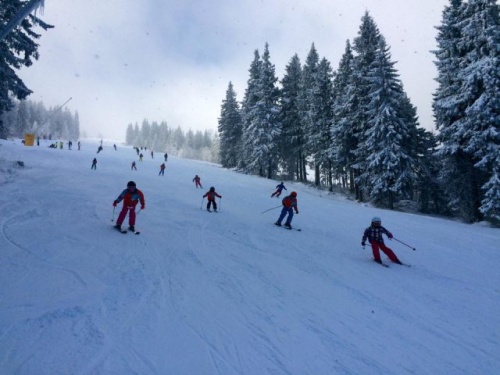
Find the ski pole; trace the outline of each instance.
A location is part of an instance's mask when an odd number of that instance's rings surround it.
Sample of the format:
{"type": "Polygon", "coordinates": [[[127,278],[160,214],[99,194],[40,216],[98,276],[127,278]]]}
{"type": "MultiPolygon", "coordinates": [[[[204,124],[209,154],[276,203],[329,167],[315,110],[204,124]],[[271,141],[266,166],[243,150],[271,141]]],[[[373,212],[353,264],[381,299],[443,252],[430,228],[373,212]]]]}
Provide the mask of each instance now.
{"type": "Polygon", "coordinates": [[[283,205],[280,205],[269,209],[262,212],[260,213],[262,214],[275,209],[280,207],[283,205]]]}
{"type": "Polygon", "coordinates": [[[200,206],[200,210],[201,210],[203,205],[204,200],[204,196],[202,199],[202,201],[200,206]]]}
{"type": "Polygon", "coordinates": [[[417,249],[401,241],[396,238],[393,237],[393,239],[410,248],[415,251],[417,249]]]}
{"type": "Polygon", "coordinates": [[[116,208],[114,205],[112,215],[111,222],[114,222],[114,218],[115,208],[116,208]]]}

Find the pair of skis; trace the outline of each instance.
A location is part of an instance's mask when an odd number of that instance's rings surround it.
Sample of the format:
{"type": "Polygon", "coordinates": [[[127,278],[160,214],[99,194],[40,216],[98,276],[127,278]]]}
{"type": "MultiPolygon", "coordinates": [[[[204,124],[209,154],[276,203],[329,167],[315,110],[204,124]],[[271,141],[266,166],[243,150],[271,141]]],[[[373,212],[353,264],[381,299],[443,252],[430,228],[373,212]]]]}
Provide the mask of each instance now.
{"type": "Polygon", "coordinates": [[[135,234],[138,235],[140,234],[140,231],[133,231],[129,229],[130,230],[126,230],[118,229],[118,228],[114,226],[113,228],[114,228],[119,231],[119,232],[123,234],[127,234],[128,232],[129,231],[130,231],[135,234]]]}
{"type": "MultiPolygon", "coordinates": [[[[386,268],[387,268],[391,267],[387,264],[382,262],[378,262],[374,261],[376,263],[386,268]]],[[[400,264],[394,263],[400,266],[404,266],[410,268],[411,266],[411,265],[403,263],[400,264]]]]}
{"type": "Polygon", "coordinates": [[[301,231],[301,229],[299,228],[292,227],[288,227],[280,225],[274,224],[275,226],[280,227],[284,229],[290,230],[301,231]]]}

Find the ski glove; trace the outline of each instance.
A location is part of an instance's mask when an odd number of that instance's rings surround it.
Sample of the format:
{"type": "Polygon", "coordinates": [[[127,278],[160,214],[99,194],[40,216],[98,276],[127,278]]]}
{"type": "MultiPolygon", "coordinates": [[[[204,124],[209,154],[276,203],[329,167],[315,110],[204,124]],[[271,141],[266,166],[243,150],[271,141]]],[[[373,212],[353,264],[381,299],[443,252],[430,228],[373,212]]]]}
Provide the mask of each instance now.
{"type": "Polygon", "coordinates": [[[388,238],[391,239],[393,238],[393,235],[390,233],[388,233],[388,238]]]}
{"type": "Polygon", "coordinates": [[[116,207],[118,203],[119,202],[115,201],[113,203],[113,207],[116,207]]]}
{"type": "Polygon", "coordinates": [[[141,210],[144,210],[145,208],[145,206],[143,204],[141,207],[141,210]]]}
{"type": "Polygon", "coordinates": [[[364,241],[360,244],[364,247],[365,247],[365,243],[364,241]]]}

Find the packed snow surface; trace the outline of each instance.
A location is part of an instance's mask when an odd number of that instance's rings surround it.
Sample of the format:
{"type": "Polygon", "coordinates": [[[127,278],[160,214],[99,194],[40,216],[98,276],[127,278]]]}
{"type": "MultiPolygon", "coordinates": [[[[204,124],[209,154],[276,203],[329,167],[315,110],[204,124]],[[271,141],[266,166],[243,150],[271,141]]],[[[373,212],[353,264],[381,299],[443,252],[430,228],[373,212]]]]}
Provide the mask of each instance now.
{"type": "Polygon", "coordinates": [[[97,155],[98,142],[82,140],[82,149],[51,149],[47,140],[34,147],[23,146],[19,140],[1,141],[0,146],[0,373],[21,375],[162,374],[264,375],[269,374],[323,375],[339,374],[400,375],[411,374],[496,375],[500,370],[500,230],[484,225],[471,225],[445,219],[378,209],[296,183],[285,182],[287,193],[297,191],[299,212],[291,223],[302,231],[291,231],[272,225],[279,215],[281,200],[270,197],[279,182],[223,169],[218,165],[169,157],[164,177],[158,175],[164,154],[145,152],[141,163],[132,147],[112,147],[113,141],[104,141],[104,150],[97,155]],[[361,236],[373,216],[381,216],[384,226],[408,246],[394,240],[386,242],[405,263],[412,264],[410,268],[393,264],[387,269],[373,262],[370,248],[361,248],[361,236]],[[112,228],[121,204],[113,214],[112,202],[132,179],[146,196],[146,208],[137,215],[136,229],[142,234],[121,234],[112,228]],[[202,196],[213,185],[221,196],[219,213],[207,213],[202,196]],[[203,189],[196,189],[192,178],[200,174],[203,189]],[[97,170],[90,170],[93,157],[98,159],[97,170]],[[132,160],[137,162],[137,171],[130,170],[132,160]]]}

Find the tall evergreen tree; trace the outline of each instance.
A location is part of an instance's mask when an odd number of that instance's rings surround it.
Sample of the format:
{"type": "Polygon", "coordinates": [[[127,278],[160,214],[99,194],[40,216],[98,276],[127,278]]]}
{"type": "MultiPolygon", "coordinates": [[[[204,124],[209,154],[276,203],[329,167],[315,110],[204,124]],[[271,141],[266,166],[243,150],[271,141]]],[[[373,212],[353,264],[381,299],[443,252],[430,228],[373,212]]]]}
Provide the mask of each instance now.
{"type": "Polygon", "coordinates": [[[498,189],[498,164],[500,149],[500,16],[498,3],[494,0],[469,0],[465,8],[462,24],[463,36],[463,43],[466,47],[467,54],[461,67],[462,89],[467,100],[466,116],[458,121],[460,127],[467,130],[462,139],[466,140],[466,146],[464,150],[471,158],[474,163],[476,179],[480,187],[478,209],[481,214],[476,216],[477,220],[483,219],[483,214],[491,217],[498,216],[498,210],[490,210],[495,206],[494,201],[500,199],[499,195],[492,194],[498,189]],[[487,197],[483,194],[488,191],[487,197]]]}
{"type": "Polygon", "coordinates": [[[331,191],[333,187],[333,166],[332,159],[328,151],[332,143],[332,137],[331,133],[333,113],[333,72],[329,61],[324,58],[319,62],[316,78],[315,89],[315,93],[314,97],[316,101],[314,106],[316,114],[314,128],[310,135],[309,141],[311,154],[320,173],[320,177],[326,184],[331,191]]]}
{"type": "Polygon", "coordinates": [[[412,182],[415,178],[414,170],[417,163],[411,151],[412,135],[415,135],[416,126],[407,115],[407,100],[389,52],[383,37],[380,37],[379,48],[375,53],[367,78],[370,84],[368,111],[368,127],[364,136],[365,141],[363,146],[367,153],[366,168],[359,177],[366,182],[372,200],[377,203],[393,209],[396,198],[401,197],[409,198],[411,194],[412,182]]]}
{"type": "Polygon", "coordinates": [[[259,74],[254,93],[257,100],[253,106],[246,110],[248,125],[247,131],[252,141],[252,148],[250,152],[249,164],[247,166],[247,171],[255,173],[263,177],[271,178],[277,173],[280,129],[279,109],[278,105],[279,97],[279,90],[276,85],[277,79],[275,73],[275,67],[270,60],[269,45],[266,43],[260,66],[259,74]]]}
{"type": "Polygon", "coordinates": [[[239,106],[233,86],[230,81],[226,93],[226,97],[221,106],[221,114],[218,123],[218,130],[220,138],[220,161],[223,167],[228,168],[232,168],[237,166],[241,150],[242,134],[242,120],[239,106]]]}
{"type": "Polygon", "coordinates": [[[282,87],[280,99],[281,119],[282,123],[280,141],[280,145],[283,173],[291,179],[296,179],[300,181],[306,181],[306,175],[305,169],[306,163],[306,151],[305,149],[306,137],[299,106],[299,102],[302,89],[302,69],[299,57],[296,53],[286,67],[285,74],[281,82],[282,87]]]}
{"type": "MultiPolygon", "coordinates": [[[[15,29],[8,33],[6,37],[0,40],[0,138],[6,138],[8,134],[2,120],[2,114],[12,109],[14,104],[10,95],[20,100],[24,99],[32,92],[14,72],[24,66],[28,67],[33,64],[33,60],[39,59],[38,45],[35,41],[40,38],[40,34],[35,33],[33,29],[38,26],[45,30],[53,27],[35,16],[31,15],[24,19],[15,29]]],[[[24,6],[26,2],[19,0],[0,0],[0,25],[6,25],[24,6]]]]}
{"type": "MultiPolygon", "coordinates": [[[[318,78],[318,67],[320,58],[313,42],[307,57],[303,68],[302,79],[302,93],[299,104],[303,123],[305,127],[307,136],[307,153],[309,157],[314,151],[314,146],[312,139],[317,130],[317,126],[319,117],[320,106],[319,91],[317,88],[318,78]]],[[[315,183],[318,187],[320,184],[320,165],[319,160],[312,160],[311,166],[314,170],[315,174],[315,183]]]]}
{"type": "Polygon", "coordinates": [[[262,62],[260,57],[259,50],[254,50],[254,58],[249,69],[249,78],[247,82],[247,86],[241,108],[242,121],[243,127],[242,132],[241,153],[238,162],[238,168],[247,173],[252,173],[248,166],[252,163],[251,154],[253,147],[253,135],[250,130],[250,129],[254,116],[253,108],[254,109],[259,100],[257,84],[258,86],[260,75],[262,62]]]}
{"type": "Polygon", "coordinates": [[[489,179],[494,178],[494,167],[500,143],[500,104],[498,99],[500,90],[499,48],[500,42],[499,8],[494,0],[471,0],[466,3],[456,0],[452,0],[449,7],[445,8],[438,36],[438,50],[436,51],[439,86],[435,96],[433,105],[439,137],[442,144],[439,153],[443,161],[441,177],[450,201],[450,207],[468,221],[482,220],[485,210],[480,206],[488,203],[489,198],[485,197],[489,179]]]}
{"type": "Polygon", "coordinates": [[[130,122],[127,127],[126,134],[126,139],[125,137],[126,144],[130,145],[134,144],[134,133],[133,126],[130,122]]]}
{"type": "Polygon", "coordinates": [[[379,30],[371,16],[366,12],[362,18],[358,35],[354,40],[353,49],[356,53],[353,62],[353,93],[356,103],[356,111],[353,112],[352,122],[355,126],[353,133],[356,143],[353,147],[354,162],[351,167],[354,171],[356,187],[355,186],[356,199],[363,201],[363,189],[368,187],[367,175],[365,172],[367,165],[368,151],[364,144],[366,140],[367,131],[370,126],[369,121],[368,108],[370,100],[369,94],[371,87],[369,76],[369,72],[375,58],[382,37],[379,30]]]}
{"type": "Polygon", "coordinates": [[[354,58],[349,40],[347,40],[344,54],[340,60],[338,69],[334,74],[333,86],[334,90],[333,97],[332,137],[332,143],[329,148],[329,152],[330,156],[334,162],[335,172],[342,182],[343,187],[349,187],[350,191],[354,192],[355,183],[354,180],[354,171],[352,166],[355,161],[354,152],[357,146],[357,138],[355,132],[355,112],[357,108],[357,98],[355,94],[355,87],[353,81],[353,62],[354,58]]]}

